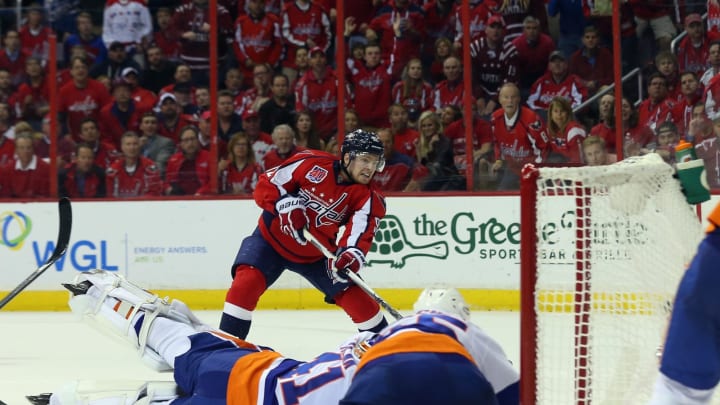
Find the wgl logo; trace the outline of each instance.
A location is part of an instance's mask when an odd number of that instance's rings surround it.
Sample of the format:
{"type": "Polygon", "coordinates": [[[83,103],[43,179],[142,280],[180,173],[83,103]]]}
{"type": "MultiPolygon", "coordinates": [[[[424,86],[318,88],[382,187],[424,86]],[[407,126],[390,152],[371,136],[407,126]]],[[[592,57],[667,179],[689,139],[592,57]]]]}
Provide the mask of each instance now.
{"type": "MultiPolygon", "coordinates": [[[[108,263],[108,244],[106,240],[101,240],[98,247],[95,242],[88,240],[80,240],[70,244],[67,254],[57,260],[55,264],[57,271],[63,271],[66,259],[69,258],[71,266],[80,271],[86,271],[96,269],[101,269],[111,271],[117,271],[119,266],[108,263]]],[[[41,255],[41,244],[33,240],[32,245],[36,263],[40,266],[49,258],[55,248],[55,241],[46,241],[44,250],[41,255]]]]}
{"type": "Polygon", "coordinates": [[[32,220],[23,213],[19,211],[11,212],[7,211],[0,214],[0,224],[1,228],[0,239],[0,245],[6,246],[12,250],[18,250],[22,248],[25,240],[31,232],[32,226],[32,220]]]}

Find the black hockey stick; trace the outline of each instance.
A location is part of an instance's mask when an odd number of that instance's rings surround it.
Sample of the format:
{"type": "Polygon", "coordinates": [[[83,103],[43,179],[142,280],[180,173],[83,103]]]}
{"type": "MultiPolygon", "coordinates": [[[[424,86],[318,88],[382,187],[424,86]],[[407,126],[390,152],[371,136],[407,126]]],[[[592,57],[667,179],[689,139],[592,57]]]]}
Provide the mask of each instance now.
{"type": "Polygon", "coordinates": [[[1,309],[57,261],[61,257],[63,256],[68,248],[72,224],[72,212],[69,198],[64,197],[58,202],[59,218],[59,230],[56,244],[51,256],[42,266],[37,269],[5,297],[0,302],[0,309],[1,309]]]}
{"type": "MultiPolygon", "coordinates": [[[[376,293],[372,289],[367,283],[355,273],[346,269],[338,269],[336,270],[349,279],[372,298],[383,308],[399,321],[403,316],[391,306],[376,293]]],[[[303,232],[304,237],[323,253],[324,256],[335,261],[336,256],[331,252],[313,235],[304,227],[303,232]]]]}

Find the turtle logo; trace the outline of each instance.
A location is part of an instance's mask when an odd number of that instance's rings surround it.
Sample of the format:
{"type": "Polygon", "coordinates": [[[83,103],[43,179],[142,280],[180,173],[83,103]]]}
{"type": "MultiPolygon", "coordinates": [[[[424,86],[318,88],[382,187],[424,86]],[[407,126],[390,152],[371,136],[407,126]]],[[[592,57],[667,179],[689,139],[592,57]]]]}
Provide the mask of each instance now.
{"type": "Polygon", "coordinates": [[[18,211],[12,212],[7,211],[0,214],[0,245],[6,246],[11,250],[18,250],[22,248],[25,240],[30,233],[32,228],[32,221],[24,214],[18,211]]]}
{"type": "Polygon", "coordinates": [[[381,220],[374,238],[374,242],[370,249],[370,252],[378,253],[369,257],[368,266],[377,263],[390,263],[392,268],[401,268],[405,266],[405,262],[408,258],[416,256],[424,256],[445,259],[448,255],[448,244],[444,241],[440,241],[425,245],[414,245],[407,239],[405,231],[401,223],[397,217],[392,215],[387,215],[381,220]]]}

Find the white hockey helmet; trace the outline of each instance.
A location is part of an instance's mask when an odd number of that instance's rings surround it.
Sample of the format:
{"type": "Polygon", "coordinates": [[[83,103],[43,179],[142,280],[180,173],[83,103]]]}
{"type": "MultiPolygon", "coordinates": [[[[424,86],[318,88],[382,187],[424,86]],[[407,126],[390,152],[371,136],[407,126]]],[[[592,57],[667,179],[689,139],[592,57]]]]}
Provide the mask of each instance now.
{"type": "Polygon", "coordinates": [[[465,321],[469,321],[470,317],[470,309],[468,304],[458,290],[454,288],[427,288],[423,290],[413,306],[414,312],[427,309],[445,312],[459,316],[465,321]]]}

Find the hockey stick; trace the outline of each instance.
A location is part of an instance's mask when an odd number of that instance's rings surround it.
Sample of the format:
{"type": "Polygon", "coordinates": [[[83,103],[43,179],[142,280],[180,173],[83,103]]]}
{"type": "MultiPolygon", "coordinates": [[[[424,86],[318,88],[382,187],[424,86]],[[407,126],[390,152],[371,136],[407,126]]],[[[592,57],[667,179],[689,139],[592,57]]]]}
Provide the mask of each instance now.
{"type": "MultiPolygon", "coordinates": [[[[394,317],[398,320],[404,317],[400,313],[391,306],[376,293],[372,289],[369,285],[368,285],[355,273],[346,269],[338,269],[336,270],[349,279],[372,298],[383,308],[394,317]]],[[[336,256],[325,247],[315,236],[311,234],[307,228],[303,228],[303,236],[324,254],[328,259],[336,260],[336,256]]]]}
{"type": "Polygon", "coordinates": [[[72,224],[72,212],[69,198],[64,197],[58,202],[59,218],[59,231],[55,248],[50,257],[42,266],[37,269],[6,296],[0,302],[0,310],[10,301],[14,298],[65,254],[68,247],[72,224]]]}

